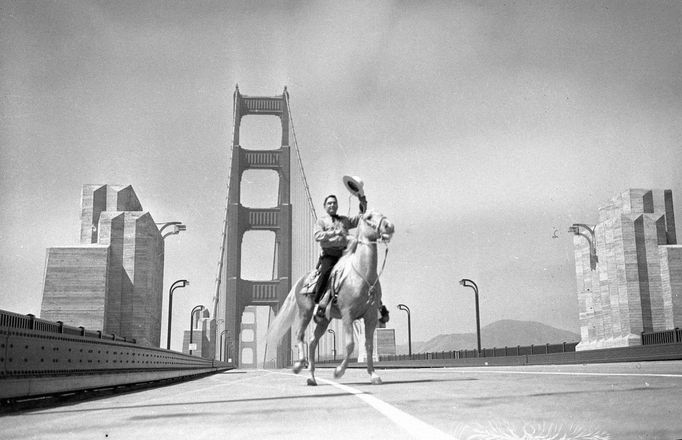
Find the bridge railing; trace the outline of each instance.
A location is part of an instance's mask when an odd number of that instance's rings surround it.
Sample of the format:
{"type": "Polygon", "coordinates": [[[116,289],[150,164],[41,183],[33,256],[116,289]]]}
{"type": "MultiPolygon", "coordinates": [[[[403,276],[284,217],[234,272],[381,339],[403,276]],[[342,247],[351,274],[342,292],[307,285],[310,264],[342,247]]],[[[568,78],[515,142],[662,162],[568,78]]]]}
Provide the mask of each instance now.
{"type": "Polygon", "coordinates": [[[682,343],[682,329],[676,327],[675,329],[663,331],[653,332],[642,332],[641,336],[642,338],[642,345],[666,344],[677,343],[682,343]]]}
{"type": "MultiPolygon", "coordinates": [[[[379,355],[379,361],[409,361],[414,360],[418,361],[452,359],[490,358],[503,357],[526,356],[575,352],[578,342],[564,342],[559,344],[522,345],[487,348],[483,348],[479,354],[476,350],[461,350],[413,353],[412,355],[405,354],[395,355],[379,355]]],[[[642,332],[642,346],[677,344],[682,344],[682,329],[676,328],[671,330],[652,332],[642,332]]],[[[317,361],[322,364],[336,362],[329,356],[325,356],[317,361]]],[[[353,358],[350,362],[357,362],[353,358]]]]}
{"type": "MultiPolygon", "coordinates": [[[[682,332],[677,329],[660,332],[644,333],[641,345],[576,351],[577,342],[482,349],[480,355],[474,350],[461,350],[407,354],[379,356],[379,361],[376,365],[380,368],[414,368],[470,366],[509,365],[582,364],[612,362],[632,362],[682,360],[682,332]]],[[[340,362],[340,357],[335,361],[329,357],[318,360],[321,365],[340,362]]],[[[364,368],[364,363],[357,363],[357,359],[350,359],[350,366],[354,368],[364,368]]]]}
{"type": "Polygon", "coordinates": [[[184,378],[233,368],[230,364],[154,347],[145,347],[112,334],[88,330],[43,320],[30,316],[0,310],[0,399],[9,399],[59,393],[110,386],[128,385],[135,383],[184,378]]]}
{"type": "Polygon", "coordinates": [[[134,338],[123,337],[113,334],[108,334],[98,330],[96,331],[86,329],[83,327],[76,327],[65,325],[60,321],[54,322],[37,318],[31,314],[23,315],[3,310],[0,310],[0,327],[8,327],[18,329],[23,329],[34,330],[62,334],[75,335],[84,337],[136,343],[134,338]]]}
{"type": "MultiPolygon", "coordinates": [[[[420,361],[427,360],[486,358],[512,356],[521,356],[542,354],[563,353],[574,352],[578,342],[564,342],[559,344],[548,344],[523,346],[483,348],[479,354],[476,349],[470,350],[459,350],[432,352],[413,353],[412,355],[405,354],[395,355],[379,355],[379,361],[403,361],[416,360],[420,361]]],[[[327,355],[318,361],[320,363],[332,363],[336,362],[327,355]]],[[[357,361],[352,358],[351,362],[357,361]]]]}
{"type": "Polygon", "coordinates": [[[460,350],[418,353],[410,355],[383,355],[379,357],[381,361],[404,360],[419,360],[442,359],[463,359],[489,357],[519,356],[528,355],[558,353],[574,352],[577,342],[564,342],[560,344],[549,344],[521,346],[505,347],[482,348],[480,353],[475,350],[460,350]]]}

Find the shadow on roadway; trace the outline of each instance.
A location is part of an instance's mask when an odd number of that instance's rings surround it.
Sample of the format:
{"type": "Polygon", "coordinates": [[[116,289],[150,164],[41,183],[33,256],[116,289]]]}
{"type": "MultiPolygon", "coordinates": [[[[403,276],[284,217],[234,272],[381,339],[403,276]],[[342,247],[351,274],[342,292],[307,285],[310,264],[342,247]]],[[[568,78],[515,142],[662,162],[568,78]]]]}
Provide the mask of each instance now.
{"type": "MultiPolygon", "coordinates": [[[[145,390],[164,387],[166,386],[184,382],[190,382],[204,378],[207,375],[200,375],[189,378],[175,379],[164,380],[155,382],[149,382],[84,390],[52,395],[13,399],[9,401],[0,401],[0,416],[12,413],[21,413],[64,406],[69,406],[86,401],[96,401],[114,396],[138,393],[145,390]]],[[[244,371],[229,370],[213,374],[244,374],[244,371]]]]}
{"type": "MultiPolygon", "coordinates": [[[[430,379],[408,380],[384,380],[382,377],[382,384],[379,386],[409,384],[426,383],[449,382],[474,381],[480,380],[475,378],[442,379],[430,379]]],[[[339,384],[351,386],[351,385],[358,386],[366,385],[371,386],[377,386],[371,384],[367,378],[367,381],[359,382],[338,382],[339,384]]]]}
{"type": "MultiPolygon", "coordinates": [[[[256,398],[236,399],[212,400],[188,402],[149,404],[118,406],[95,408],[85,408],[50,411],[50,414],[84,413],[93,412],[126,409],[148,408],[157,407],[169,407],[180,406],[184,407],[196,405],[223,404],[228,404],[250,402],[268,401],[316,398],[343,397],[352,397],[353,394],[342,392],[337,393],[330,393],[310,395],[291,395],[271,397],[256,398]]],[[[29,412],[22,415],[30,415],[43,416],[43,413],[30,414],[29,412]]],[[[365,394],[372,394],[370,393],[362,393],[365,394]]]]}

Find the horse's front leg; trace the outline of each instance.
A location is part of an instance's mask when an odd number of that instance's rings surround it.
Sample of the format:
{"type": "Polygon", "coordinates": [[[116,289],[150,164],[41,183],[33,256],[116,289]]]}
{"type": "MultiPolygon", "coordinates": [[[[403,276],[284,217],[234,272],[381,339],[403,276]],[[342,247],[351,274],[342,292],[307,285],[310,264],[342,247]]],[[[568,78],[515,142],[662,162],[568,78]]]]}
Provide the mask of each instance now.
{"type": "Polygon", "coordinates": [[[346,351],[343,359],[340,365],[337,366],[334,371],[334,377],[338,379],[344,375],[346,369],[354,349],[353,319],[349,317],[347,312],[343,314],[342,324],[343,330],[346,343],[346,351]]]}
{"type": "Polygon", "coordinates": [[[305,357],[304,344],[302,340],[297,341],[297,346],[299,355],[299,359],[295,362],[292,369],[295,374],[298,374],[300,371],[308,366],[308,362],[305,357]]]}
{"type": "Polygon", "coordinates": [[[310,358],[309,373],[310,376],[307,380],[307,385],[312,386],[316,386],[317,384],[314,374],[315,370],[315,356],[317,348],[319,341],[324,334],[330,322],[323,318],[316,326],[314,332],[313,338],[309,345],[309,354],[310,358]]]}
{"type": "Polygon", "coordinates": [[[382,384],[382,381],[379,375],[375,372],[373,362],[373,351],[374,347],[373,344],[374,334],[377,323],[377,310],[371,309],[366,315],[364,319],[365,325],[365,345],[367,357],[367,371],[370,376],[371,383],[375,385],[382,384]]]}

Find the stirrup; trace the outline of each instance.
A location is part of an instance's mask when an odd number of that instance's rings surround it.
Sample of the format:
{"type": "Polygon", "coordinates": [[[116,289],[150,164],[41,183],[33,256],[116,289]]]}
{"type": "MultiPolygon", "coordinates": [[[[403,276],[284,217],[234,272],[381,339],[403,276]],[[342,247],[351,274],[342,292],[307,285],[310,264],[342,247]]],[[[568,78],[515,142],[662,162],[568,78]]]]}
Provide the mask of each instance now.
{"type": "Polygon", "coordinates": [[[326,313],[325,311],[326,307],[322,307],[319,303],[315,312],[313,316],[313,319],[315,323],[319,323],[321,320],[326,319],[326,313]]]}

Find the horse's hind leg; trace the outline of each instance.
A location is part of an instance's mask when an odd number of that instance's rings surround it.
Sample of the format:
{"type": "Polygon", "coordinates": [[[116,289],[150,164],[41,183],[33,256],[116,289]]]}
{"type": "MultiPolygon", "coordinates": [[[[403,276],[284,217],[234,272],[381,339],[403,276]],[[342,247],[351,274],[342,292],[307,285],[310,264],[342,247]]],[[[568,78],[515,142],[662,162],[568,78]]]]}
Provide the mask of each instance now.
{"type": "Polygon", "coordinates": [[[310,376],[307,380],[307,385],[313,386],[317,385],[317,383],[314,375],[315,369],[315,355],[319,341],[324,334],[330,322],[325,319],[323,319],[316,325],[313,338],[309,345],[309,349],[310,363],[309,372],[310,376]]]}
{"type": "Polygon", "coordinates": [[[343,330],[346,343],[346,352],[342,361],[341,364],[336,367],[334,371],[334,377],[338,379],[343,376],[348,365],[349,359],[353,352],[354,346],[353,324],[353,320],[346,314],[344,314],[343,319],[343,330]]]}
{"type": "Polygon", "coordinates": [[[306,360],[304,339],[305,335],[305,331],[312,316],[312,302],[309,307],[305,307],[306,305],[299,304],[299,311],[298,328],[296,329],[295,338],[298,350],[299,358],[293,365],[293,371],[296,375],[304,368],[308,367],[308,361],[306,360]]]}

